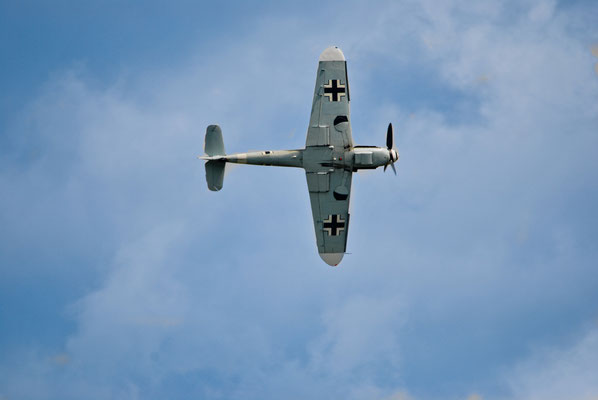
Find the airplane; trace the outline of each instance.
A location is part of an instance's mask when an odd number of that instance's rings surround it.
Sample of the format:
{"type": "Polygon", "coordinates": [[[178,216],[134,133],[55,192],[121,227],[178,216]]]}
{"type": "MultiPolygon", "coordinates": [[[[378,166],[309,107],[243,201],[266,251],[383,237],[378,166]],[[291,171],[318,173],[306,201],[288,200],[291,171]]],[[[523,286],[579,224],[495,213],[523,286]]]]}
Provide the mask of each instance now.
{"type": "Polygon", "coordinates": [[[226,163],[305,168],[318,252],[321,258],[330,266],[337,266],[345,255],[350,217],[349,213],[352,173],[362,169],[374,169],[383,166],[385,170],[390,165],[396,175],[394,163],[398,161],[399,154],[395,146],[392,123],[388,126],[386,138],[386,147],[368,146],[355,146],[353,142],[350,121],[350,95],[346,61],[343,52],[335,45],[324,50],[319,58],[315,88],[309,125],[304,149],[288,150],[271,150],[229,154],[225,153],[222,131],[218,125],[207,126],[204,145],[204,155],[197,157],[206,161],[205,167],[208,190],[217,191],[222,189],[226,163]]]}

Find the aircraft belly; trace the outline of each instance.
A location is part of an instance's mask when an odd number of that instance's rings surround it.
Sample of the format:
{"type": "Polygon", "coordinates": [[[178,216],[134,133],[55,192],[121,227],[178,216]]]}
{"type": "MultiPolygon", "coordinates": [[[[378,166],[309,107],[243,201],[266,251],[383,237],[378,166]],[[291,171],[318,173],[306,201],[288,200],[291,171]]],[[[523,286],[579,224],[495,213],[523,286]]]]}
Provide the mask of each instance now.
{"type": "Polygon", "coordinates": [[[303,166],[306,172],[330,172],[330,165],[334,158],[334,153],[333,149],[328,146],[314,146],[312,147],[307,147],[303,152],[303,166]]]}
{"type": "Polygon", "coordinates": [[[350,118],[350,91],[346,60],[341,50],[333,45],[322,52],[319,59],[313,98],[305,145],[305,149],[291,150],[269,150],[254,152],[226,154],[221,129],[218,125],[211,125],[207,127],[204,145],[204,155],[198,157],[206,161],[206,179],[209,190],[216,191],[222,189],[226,163],[233,163],[268,166],[299,167],[305,169],[317,247],[320,256],[328,265],[338,265],[346,251],[350,216],[349,212],[352,177],[353,172],[363,168],[386,167],[390,165],[396,174],[394,164],[399,157],[394,145],[392,125],[388,127],[386,148],[370,146],[354,146],[350,118]]]}

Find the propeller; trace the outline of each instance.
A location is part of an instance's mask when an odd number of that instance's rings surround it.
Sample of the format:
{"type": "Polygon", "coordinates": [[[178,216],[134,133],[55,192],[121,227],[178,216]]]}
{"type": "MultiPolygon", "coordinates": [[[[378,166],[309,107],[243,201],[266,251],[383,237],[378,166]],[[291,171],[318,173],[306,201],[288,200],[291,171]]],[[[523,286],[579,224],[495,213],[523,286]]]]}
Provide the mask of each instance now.
{"type": "Polygon", "coordinates": [[[396,169],[394,164],[399,158],[399,154],[394,145],[394,133],[392,124],[390,122],[387,130],[386,143],[390,158],[388,162],[384,165],[384,170],[385,172],[389,164],[392,168],[394,173],[396,176],[396,169]]]}

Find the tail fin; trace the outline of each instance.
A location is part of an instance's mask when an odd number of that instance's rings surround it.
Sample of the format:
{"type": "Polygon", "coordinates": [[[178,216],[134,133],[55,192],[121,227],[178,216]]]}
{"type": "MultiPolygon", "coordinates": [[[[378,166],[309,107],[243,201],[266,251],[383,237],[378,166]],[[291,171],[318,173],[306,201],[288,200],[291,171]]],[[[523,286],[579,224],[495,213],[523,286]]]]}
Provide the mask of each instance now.
{"type": "Polygon", "coordinates": [[[225,152],[221,128],[217,125],[211,125],[207,127],[204,144],[204,151],[207,157],[199,157],[208,160],[205,165],[206,179],[209,191],[218,191],[222,189],[223,185],[224,174],[226,161],[224,160],[225,152]]]}
{"type": "Polygon", "coordinates": [[[222,133],[221,128],[217,125],[211,125],[207,127],[205,138],[204,147],[204,152],[209,156],[223,156],[226,154],[225,152],[222,133]]]}

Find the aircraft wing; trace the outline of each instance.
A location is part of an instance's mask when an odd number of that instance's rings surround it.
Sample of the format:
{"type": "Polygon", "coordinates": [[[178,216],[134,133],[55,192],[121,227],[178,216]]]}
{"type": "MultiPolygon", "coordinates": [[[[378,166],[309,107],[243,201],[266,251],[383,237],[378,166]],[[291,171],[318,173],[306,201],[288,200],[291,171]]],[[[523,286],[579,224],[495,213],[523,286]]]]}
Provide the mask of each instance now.
{"type": "Polygon", "coordinates": [[[337,47],[328,47],[321,55],[319,60],[313,101],[306,142],[306,147],[315,146],[333,146],[338,149],[353,147],[350,123],[350,95],[346,61],[342,52],[337,47]]]}
{"type": "Polygon", "coordinates": [[[321,257],[328,264],[334,266],[340,262],[345,252],[349,225],[349,207],[352,172],[342,169],[335,169],[327,172],[306,172],[309,193],[318,250],[321,257]]]}

